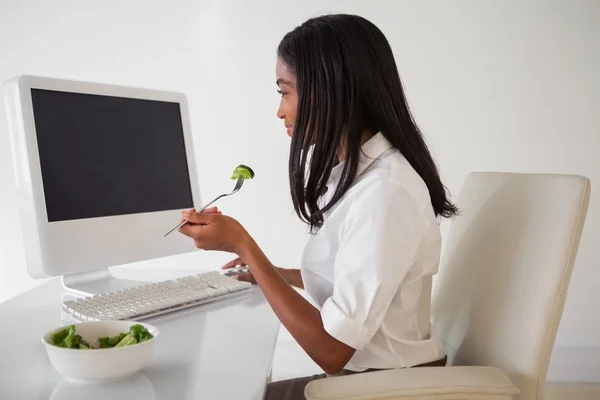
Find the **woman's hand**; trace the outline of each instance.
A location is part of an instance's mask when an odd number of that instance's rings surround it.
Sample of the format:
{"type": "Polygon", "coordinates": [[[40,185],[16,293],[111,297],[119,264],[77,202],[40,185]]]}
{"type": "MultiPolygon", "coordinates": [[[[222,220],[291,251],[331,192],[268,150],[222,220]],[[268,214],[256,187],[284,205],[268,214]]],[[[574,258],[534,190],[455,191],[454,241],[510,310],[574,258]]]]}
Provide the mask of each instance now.
{"type": "MultiPolygon", "coordinates": [[[[300,270],[296,269],[288,269],[277,267],[275,267],[284,279],[291,285],[296,287],[300,289],[304,289],[304,286],[302,276],[300,270]]],[[[231,275],[232,278],[242,281],[245,281],[253,283],[257,283],[252,271],[248,271],[237,274],[231,275]]],[[[234,268],[239,266],[242,267],[246,267],[248,264],[239,257],[226,264],[221,268],[225,270],[234,268]]]]}
{"type": "Polygon", "coordinates": [[[193,239],[197,248],[205,250],[210,250],[223,251],[238,254],[244,243],[249,239],[249,235],[239,222],[232,218],[221,214],[217,209],[210,209],[200,213],[186,211],[182,212],[183,219],[189,222],[179,229],[181,233],[193,239]]]}
{"type": "MultiPolygon", "coordinates": [[[[231,277],[240,281],[244,281],[253,283],[257,283],[251,271],[248,270],[247,272],[238,273],[238,274],[231,275],[231,277]]],[[[247,265],[241,258],[237,258],[221,267],[225,270],[234,268],[238,266],[242,267],[246,267],[247,265]]]]}

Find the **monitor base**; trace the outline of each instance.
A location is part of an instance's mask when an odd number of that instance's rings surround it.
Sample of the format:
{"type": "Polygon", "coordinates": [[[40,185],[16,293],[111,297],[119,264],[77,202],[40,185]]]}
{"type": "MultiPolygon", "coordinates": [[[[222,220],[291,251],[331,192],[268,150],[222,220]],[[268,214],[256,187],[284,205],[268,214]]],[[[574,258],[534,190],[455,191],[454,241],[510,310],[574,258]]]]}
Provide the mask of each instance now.
{"type": "Polygon", "coordinates": [[[130,288],[149,283],[145,282],[125,279],[115,278],[107,268],[95,271],[65,275],[61,277],[63,286],[67,291],[84,296],[96,295],[130,288]]]}

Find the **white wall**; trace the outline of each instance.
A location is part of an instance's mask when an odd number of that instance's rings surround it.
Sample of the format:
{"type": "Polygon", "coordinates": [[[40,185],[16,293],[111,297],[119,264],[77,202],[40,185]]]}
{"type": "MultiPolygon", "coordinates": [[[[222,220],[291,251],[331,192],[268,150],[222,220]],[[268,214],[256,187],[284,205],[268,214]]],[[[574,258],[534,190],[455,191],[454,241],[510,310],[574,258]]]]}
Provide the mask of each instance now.
{"type": "MultiPolygon", "coordinates": [[[[2,81],[22,73],[28,73],[184,91],[189,95],[201,187],[206,198],[228,189],[230,182],[225,178],[240,161],[253,166],[258,176],[235,198],[221,202],[223,210],[242,220],[276,264],[297,268],[305,231],[293,215],[287,187],[287,163],[288,141],[281,122],[274,117],[278,101],[274,83],[275,49],[281,37],[301,21],[317,13],[342,11],[362,14],[377,24],[391,41],[414,113],[434,149],[446,183],[456,195],[464,177],[470,170],[491,170],[578,173],[600,182],[600,162],[595,157],[600,145],[600,2],[594,0],[560,1],[374,1],[245,1],[241,0],[181,1],[66,1],[0,0],[0,77],[2,81]]],[[[596,244],[600,238],[600,200],[594,195],[557,342],[560,348],[600,348],[600,277],[596,244]]],[[[25,273],[5,114],[0,112],[0,302],[36,284],[25,273]]],[[[155,262],[150,266],[214,267],[230,257],[217,254],[197,253],[155,262]]]]}

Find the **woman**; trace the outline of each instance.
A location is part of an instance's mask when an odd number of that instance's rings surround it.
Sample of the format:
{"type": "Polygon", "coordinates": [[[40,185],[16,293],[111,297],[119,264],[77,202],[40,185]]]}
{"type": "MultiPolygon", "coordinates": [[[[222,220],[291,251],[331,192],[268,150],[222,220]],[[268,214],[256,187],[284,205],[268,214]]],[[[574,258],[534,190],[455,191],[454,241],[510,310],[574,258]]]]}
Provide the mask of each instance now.
{"type": "MultiPolygon", "coordinates": [[[[182,233],[194,239],[197,248],[235,253],[240,257],[224,267],[248,265],[250,273],[236,277],[257,283],[281,322],[313,360],[329,375],[356,373],[373,370],[445,364],[445,358],[429,328],[430,277],[437,272],[441,245],[438,217],[452,217],[457,210],[449,200],[427,146],[409,111],[391,48],[382,32],[365,18],[349,15],[330,15],[310,19],[286,35],[279,45],[276,75],[281,101],[277,115],[284,121],[291,143],[289,166],[290,189],[296,214],[311,227],[312,235],[304,250],[300,271],[276,268],[245,229],[235,220],[214,210],[202,213],[184,212],[183,217],[191,223],[181,228],[182,233]],[[320,308],[315,308],[291,287],[304,288],[320,308]]],[[[267,390],[267,399],[303,399],[304,386],[315,376],[271,383],[267,390]]]]}

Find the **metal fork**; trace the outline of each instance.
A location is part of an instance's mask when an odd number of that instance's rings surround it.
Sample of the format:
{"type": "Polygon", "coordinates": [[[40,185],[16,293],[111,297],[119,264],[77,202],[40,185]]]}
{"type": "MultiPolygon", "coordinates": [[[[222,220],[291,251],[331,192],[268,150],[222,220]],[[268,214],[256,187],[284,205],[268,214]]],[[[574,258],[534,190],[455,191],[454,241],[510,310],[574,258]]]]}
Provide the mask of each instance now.
{"type": "MultiPolygon", "coordinates": [[[[206,209],[218,200],[224,197],[226,197],[234,194],[240,190],[244,182],[245,178],[240,175],[232,192],[220,195],[195,212],[200,213],[206,209]]],[[[179,224],[164,235],[165,238],[167,236],[176,230],[177,230],[189,222],[185,220],[179,224]]]]}

